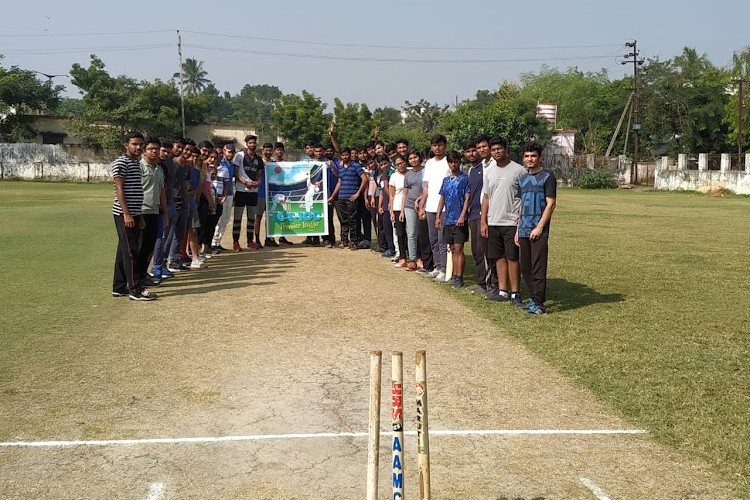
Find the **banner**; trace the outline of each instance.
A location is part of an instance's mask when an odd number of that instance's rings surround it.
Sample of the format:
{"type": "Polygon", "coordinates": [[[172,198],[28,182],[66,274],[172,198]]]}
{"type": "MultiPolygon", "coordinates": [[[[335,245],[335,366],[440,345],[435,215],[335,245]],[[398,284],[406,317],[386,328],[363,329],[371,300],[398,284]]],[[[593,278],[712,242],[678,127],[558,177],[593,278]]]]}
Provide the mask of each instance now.
{"type": "Polygon", "coordinates": [[[272,162],[265,165],[267,224],[266,228],[268,237],[293,236],[315,236],[328,234],[328,209],[327,198],[326,163],[314,161],[299,161],[297,162],[272,162]]]}

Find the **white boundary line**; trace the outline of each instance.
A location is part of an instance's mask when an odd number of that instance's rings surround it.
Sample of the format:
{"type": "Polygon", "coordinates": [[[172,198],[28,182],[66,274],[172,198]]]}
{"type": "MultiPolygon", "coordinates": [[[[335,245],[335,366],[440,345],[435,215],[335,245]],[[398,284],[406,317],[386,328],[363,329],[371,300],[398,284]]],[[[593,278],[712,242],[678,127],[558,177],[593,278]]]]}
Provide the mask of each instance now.
{"type": "Polygon", "coordinates": [[[151,483],[149,493],[146,500],[162,500],[164,497],[164,492],[165,488],[163,483],[151,483]]]}
{"type": "MultiPolygon", "coordinates": [[[[319,433],[302,433],[205,437],[152,438],[136,439],[94,440],[46,441],[18,441],[0,442],[0,448],[21,447],[62,447],[167,444],[202,443],[213,443],[276,440],[311,439],[361,438],[369,436],[367,432],[323,432],[319,433]]],[[[521,436],[528,435],[535,436],[558,435],[630,435],[647,434],[647,430],[631,429],[573,429],[569,430],[561,429],[544,429],[514,430],[430,430],[430,436],[521,436]]],[[[406,431],[404,435],[415,436],[417,431],[406,431]]],[[[390,432],[382,432],[381,435],[391,436],[390,432]]]]}
{"type": "Polygon", "coordinates": [[[594,495],[598,500],[611,500],[609,496],[591,480],[586,478],[580,478],[580,480],[594,495]]]}

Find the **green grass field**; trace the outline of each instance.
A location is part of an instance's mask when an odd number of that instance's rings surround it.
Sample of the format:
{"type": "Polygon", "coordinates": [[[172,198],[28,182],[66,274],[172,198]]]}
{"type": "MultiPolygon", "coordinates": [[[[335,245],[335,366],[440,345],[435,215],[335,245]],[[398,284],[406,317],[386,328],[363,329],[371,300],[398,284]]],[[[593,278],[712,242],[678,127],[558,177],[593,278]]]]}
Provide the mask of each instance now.
{"type": "MultiPolygon", "coordinates": [[[[750,246],[750,198],[710,198],[699,194],[609,191],[593,192],[561,189],[550,242],[549,316],[528,318],[509,305],[489,303],[462,291],[446,291],[497,323],[499,329],[513,336],[637,427],[647,428],[657,440],[686,454],[704,459],[736,485],[740,497],[750,496],[750,314],[748,307],[747,253],[750,246]]],[[[0,394],[12,394],[19,377],[43,370],[47,359],[76,354],[63,352],[67,337],[91,331],[128,311],[128,303],[109,297],[116,238],[110,213],[112,186],[0,182],[0,255],[3,265],[0,317],[0,394]]]]}

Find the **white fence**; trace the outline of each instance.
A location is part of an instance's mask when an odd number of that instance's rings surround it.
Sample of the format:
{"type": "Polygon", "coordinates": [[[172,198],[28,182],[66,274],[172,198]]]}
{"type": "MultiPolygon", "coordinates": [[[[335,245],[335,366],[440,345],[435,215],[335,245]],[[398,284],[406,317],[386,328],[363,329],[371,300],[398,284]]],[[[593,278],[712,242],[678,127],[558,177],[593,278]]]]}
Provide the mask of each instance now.
{"type": "Polygon", "coordinates": [[[111,180],[110,169],[111,162],[121,153],[115,151],[97,151],[87,147],[83,147],[59,145],[45,145],[30,143],[1,143],[0,148],[0,178],[5,179],[48,180],[83,182],[99,182],[111,180]]]}
{"type": "Polygon", "coordinates": [[[705,192],[715,189],[727,189],[737,194],[750,195],[750,152],[744,156],[744,166],[735,155],[725,154],[717,155],[701,154],[697,155],[697,163],[694,155],[679,154],[676,163],[669,157],[663,157],[657,164],[655,179],[655,188],[663,190],[680,190],[705,192]],[[714,169],[716,165],[719,169],[714,169]]]}

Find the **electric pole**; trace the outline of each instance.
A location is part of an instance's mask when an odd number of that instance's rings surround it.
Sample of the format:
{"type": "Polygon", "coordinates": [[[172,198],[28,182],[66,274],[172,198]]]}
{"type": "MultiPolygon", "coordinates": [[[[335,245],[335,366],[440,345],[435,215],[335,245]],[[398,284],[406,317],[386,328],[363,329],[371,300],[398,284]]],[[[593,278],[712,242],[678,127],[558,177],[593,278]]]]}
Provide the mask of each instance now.
{"type": "Polygon", "coordinates": [[[183,65],[183,61],[181,39],[180,30],[177,30],[178,42],[179,67],[180,83],[181,116],[182,134],[182,138],[186,137],[185,115],[184,96],[184,84],[183,65]]]}
{"type": "Polygon", "coordinates": [[[632,106],[633,121],[632,128],[634,140],[634,153],[633,164],[631,170],[631,184],[636,184],[638,180],[639,141],[639,133],[641,126],[638,116],[639,112],[638,81],[638,67],[644,63],[644,59],[640,58],[640,54],[637,48],[637,39],[631,42],[627,42],[625,46],[633,50],[624,56],[625,60],[620,63],[624,65],[632,62],[633,66],[633,108],[632,106]]]}
{"type": "Polygon", "coordinates": [[[744,101],[743,84],[750,83],[750,80],[744,80],[740,78],[734,81],[738,84],[738,122],[737,126],[738,136],[738,166],[741,171],[743,164],[743,129],[744,107],[744,101]]]}

